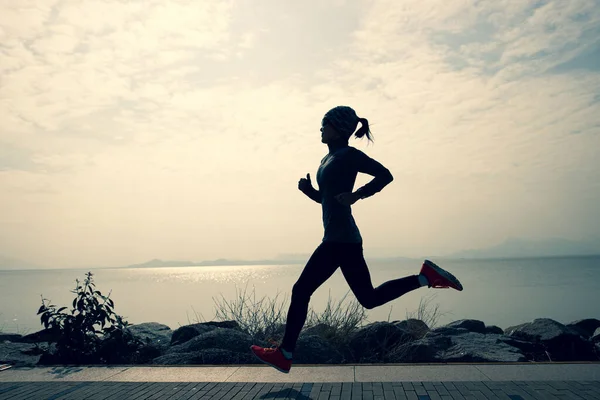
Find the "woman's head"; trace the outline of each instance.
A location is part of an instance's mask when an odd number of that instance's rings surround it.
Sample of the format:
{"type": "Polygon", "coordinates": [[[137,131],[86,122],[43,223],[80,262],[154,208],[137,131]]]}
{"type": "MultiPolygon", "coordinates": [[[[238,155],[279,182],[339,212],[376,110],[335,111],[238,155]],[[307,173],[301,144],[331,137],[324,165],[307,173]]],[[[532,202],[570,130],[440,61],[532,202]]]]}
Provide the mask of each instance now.
{"type": "Polygon", "coordinates": [[[357,138],[361,138],[366,135],[368,140],[372,141],[372,137],[367,119],[358,117],[356,113],[351,107],[345,106],[337,106],[327,112],[323,118],[321,131],[322,133],[322,141],[326,143],[332,140],[339,139],[349,140],[353,133],[354,133],[357,138]],[[359,122],[361,123],[361,127],[355,132],[359,122]]]}

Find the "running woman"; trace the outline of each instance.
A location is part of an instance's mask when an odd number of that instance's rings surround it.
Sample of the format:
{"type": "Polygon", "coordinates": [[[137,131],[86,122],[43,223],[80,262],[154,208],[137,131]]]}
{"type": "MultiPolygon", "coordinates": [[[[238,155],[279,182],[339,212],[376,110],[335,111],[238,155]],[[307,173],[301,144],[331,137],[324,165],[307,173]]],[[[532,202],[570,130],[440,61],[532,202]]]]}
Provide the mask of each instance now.
{"type": "Polygon", "coordinates": [[[272,348],[265,348],[253,345],[250,350],[263,362],[286,374],[291,370],[292,356],[297,340],[305,322],[311,295],[340,267],[343,275],[359,303],[367,309],[378,307],[420,287],[464,289],[458,279],[429,260],[424,260],[419,274],[388,281],[377,287],[373,287],[369,271],[363,255],[362,238],[351,212],[351,207],[356,201],[367,198],[380,191],[393,180],[390,171],[381,164],[347,143],[353,134],[358,138],[366,137],[372,142],[372,138],[367,119],[358,117],[354,110],[347,106],[338,106],[328,111],[322,119],[321,141],[328,146],[330,152],[322,159],[316,175],[319,191],[313,188],[309,174],[298,182],[298,189],[308,197],[322,206],[324,233],[322,242],[313,253],[293,288],[284,337],[280,345],[272,348]],[[370,182],[352,193],[358,172],[369,174],[374,177],[370,182]],[[355,132],[360,121],[361,127],[355,132]]]}

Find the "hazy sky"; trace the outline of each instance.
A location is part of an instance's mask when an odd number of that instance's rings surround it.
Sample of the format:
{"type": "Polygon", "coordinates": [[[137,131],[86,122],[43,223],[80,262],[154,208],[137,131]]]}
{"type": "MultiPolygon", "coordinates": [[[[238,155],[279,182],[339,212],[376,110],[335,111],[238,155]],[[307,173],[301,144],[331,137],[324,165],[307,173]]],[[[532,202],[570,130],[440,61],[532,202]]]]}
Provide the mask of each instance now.
{"type": "MultiPolygon", "coordinates": [[[[367,255],[444,254],[467,248],[492,246],[510,236],[530,238],[562,237],[578,241],[600,233],[600,1],[457,0],[305,1],[257,0],[145,1],[0,0],[0,254],[50,266],[117,265],[161,259],[264,258],[284,253],[310,253],[322,238],[321,209],[297,190],[297,180],[309,172],[314,176],[327,147],[320,143],[320,123],[323,113],[335,105],[349,105],[371,122],[375,145],[353,139],[351,143],[388,167],[396,180],[380,193],[355,205],[354,214],[364,238],[367,255]]],[[[370,177],[361,175],[357,183],[363,185],[370,177]]]]}

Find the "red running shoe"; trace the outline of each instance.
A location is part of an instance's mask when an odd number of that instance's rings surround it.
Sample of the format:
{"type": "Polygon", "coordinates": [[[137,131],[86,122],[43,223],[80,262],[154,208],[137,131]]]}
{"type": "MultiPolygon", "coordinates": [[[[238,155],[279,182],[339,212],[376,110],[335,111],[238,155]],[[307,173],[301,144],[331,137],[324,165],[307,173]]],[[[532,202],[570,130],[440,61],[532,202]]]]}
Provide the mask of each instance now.
{"type": "Polygon", "coordinates": [[[429,287],[434,288],[453,288],[459,291],[463,291],[463,286],[457,278],[447,271],[441,268],[434,263],[429,260],[425,260],[422,266],[420,273],[426,277],[429,283],[429,287]]]}
{"type": "Polygon", "coordinates": [[[262,362],[271,366],[284,373],[289,373],[292,364],[292,360],[285,358],[279,347],[269,348],[265,348],[254,345],[251,345],[251,350],[256,357],[262,362]]]}

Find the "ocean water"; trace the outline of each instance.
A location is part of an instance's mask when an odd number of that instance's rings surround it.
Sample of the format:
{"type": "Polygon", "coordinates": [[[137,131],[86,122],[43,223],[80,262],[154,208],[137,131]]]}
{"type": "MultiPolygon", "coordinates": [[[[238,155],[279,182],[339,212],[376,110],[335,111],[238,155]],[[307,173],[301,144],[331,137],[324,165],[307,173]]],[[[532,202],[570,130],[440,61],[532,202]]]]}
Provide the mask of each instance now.
{"type": "MultiPolygon", "coordinates": [[[[368,321],[405,319],[408,313],[417,310],[420,301],[425,300],[439,309],[438,325],[465,318],[477,319],[503,328],[542,317],[551,318],[563,323],[583,318],[600,318],[600,256],[594,257],[489,260],[435,260],[460,279],[465,288],[463,292],[446,289],[421,288],[378,308],[368,311],[368,321]]],[[[214,317],[215,298],[234,299],[238,290],[254,291],[256,299],[278,295],[282,301],[288,299],[293,285],[302,270],[303,265],[270,265],[264,266],[178,267],[174,268],[106,269],[92,270],[97,288],[106,294],[110,291],[115,304],[115,311],[132,323],[159,322],[174,328],[202,319],[211,321],[214,317]]],[[[40,305],[42,295],[58,306],[69,306],[74,296],[70,291],[75,285],[75,278],[84,279],[85,270],[22,270],[18,271],[0,271],[0,330],[25,334],[39,330],[41,326],[36,312],[40,305]]],[[[398,262],[369,262],[373,284],[377,286],[387,280],[417,273],[420,267],[419,260],[402,260],[398,262]]],[[[323,310],[328,298],[339,300],[349,291],[348,287],[339,270],[312,296],[311,305],[317,312],[323,310]]]]}

